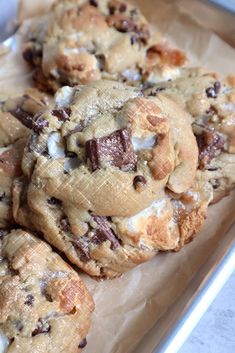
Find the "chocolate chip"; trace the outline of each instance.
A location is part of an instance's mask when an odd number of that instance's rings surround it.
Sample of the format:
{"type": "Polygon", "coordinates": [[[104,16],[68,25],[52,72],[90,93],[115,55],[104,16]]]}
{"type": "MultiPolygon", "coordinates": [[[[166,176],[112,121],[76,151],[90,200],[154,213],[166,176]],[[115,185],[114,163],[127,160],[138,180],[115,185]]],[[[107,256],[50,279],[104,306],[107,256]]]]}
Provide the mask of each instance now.
{"type": "Polygon", "coordinates": [[[32,294],[28,294],[24,303],[24,304],[28,306],[32,306],[34,302],[34,300],[35,300],[33,295],[32,294]]]}
{"type": "Polygon", "coordinates": [[[119,7],[119,11],[122,13],[126,11],[127,7],[128,6],[124,3],[121,3],[119,7]]]}
{"type": "Polygon", "coordinates": [[[62,217],[60,221],[60,228],[65,232],[69,232],[71,230],[70,227],[69,221],[67,217],[62,217]]]}
{"type": "Polygon", "coordinates": [[[147,183],[147,181],[145,177],[141,175],[138,175],[134,177],[133,181],[133,185],[136,191],[137,190],[138,190],[142,188],[144,184],[145,186],[147,183]]]}
{"type": "Polygon", "coordinates": [[[95,0],[89,0],[90,5],[96,7],[98,7],[98,2],[95,0]]]}
{"type": "Polygon", "coordinates": [[[109,11],[110,15],[113,15],[114,14],[116,9],[115,6],[111,5],[109,5],[109,11]]]}
{"type": "Polygon", "coordinates": [[[19,321],[16,326],[17,329],[20,333],[22,331],[24,327],[23,323],[19,321]]]}
{"type": "Polygon", "coordinates": [[[33,126],[33,131],[37,133],[40,133],[44,128],[49,126],[49,122],[43,118],[42,117],[38,117],[37,120],[34,121],[33,126]]]}
{"type": "Polygon", "coordinates": [[[78,155],[74,152],[70,151],[66,151],[66,157],[71,158],[76,158],[77,156],[78,155]]]}
{"type": "Polygon", "coordinates": [[[149,96],[157,96],[158,92],[164,91],[166,89],[163,87],[156,87],[158,88],[154,88],[154,90],[150,90],[147,94],[149,96]]]}
{"type": "Polygon", "coordinates": [[[216,96],[219,92],[221,88],[221,83],[218,81],[217,80],[214,84],[214,90],[216,94],[216,96]]]}
{"type": "Polygon", "coordinates": [[[143,26],[142,25],[139,29],[139,27],[135,27],[134,29],[138,37],[138,40],[144,44],[146,45],[150,36],[150,33],[147,27],[143,26]]]}
{"type": "Polygon", "coordinates": [[[130,133],[128,129],[121,129],[114,132],[107,136],[87,141],[85,146],[87,159],[90,161],[92,170],[93,171],[101,167],[102,163],[107,163],[111,165],[119,168],[124,171],[132,171],[136,170],[137,156],[134,152],[131,142],[131,137],[130,133]]]}
{"type": "Polygon", "coordinates": [[[32,337],[37,336],[37,335],[50,332],[51,328],[51,326],[44,320],[40,318],[37,323],[37,325],[35,329],[32,333],[32,337]]]}
{"type": "Polygon", "coordinates": [[[78,347],[81,349],[85,347],[87,344],[87,340],[85,337],[80,343],[78,347]]]}
{"type": "Polygon", "coordinates": [[[22,55],[25,61],[26,61],[30,64],[34,63],[33,62],[34,55],[33,52],[32,48],[27,48],[23,51],[22,55]]]}
{"type": "Polygon", "coordinates": [[[136,8],[135,8],[131,10],[130,13],[131,17],[135,17],[136,16],[138,12],[136,8]]]}
{"type": "Polygon", "coordinates": [[[199,169],[205,169],[212,159],[220,153],[224,146],[225,142],[224,138],[213,130],[212,129],[208,129],[204,131],[203,130],[200,134],[196,134],[196,138],[199,150],[199,169]]]}
{"type": "Polygon", "coordinates": [[[8,233],[8,231],[4,229],[0,229],[0,240],[2,240],[8,233]]]}
{"type": "Polygon", "coordinates": [[[3,193],[0,193],[0,202],[6,200],[7,198],[5,192],[1,192],[3,193]]]}
{"type": "Polygon", "coordinates": [[[76,127],[75,125],[75,128],[68,133],[67,136],[69,136],[73,134],[78,132],[82,132],[84,130],[85,126],[85,124],[83,120],[82,119],[76,127]]]}
{"type": "Polygon", "coordinates": [[[64,121],[69,120],[69,118],[71,114],[71,109],[69,108],[66,108],[62,109],[58,109],[52,110],[52,115],[57,117],[59,121],[64,121]]]}
{"type": "MultiPolygon", "coordinates": [[[[29,46],[23,51],[22,55],[25,61],[31,65],[39,58],[41,59],[42,57],[42,49],[40,48],[31,47],[29,46]]],[[[33,40],[30,41],[33,42],[33,40]]]]}
{"type": "Polygon", "coordinates": [[[51,197],[51,198],[47,200],[48,204],[53,205],[61,205],[62,203],[62,201],[54,197],[51,197]]]}
{"type": "Polygon", "coordinates": [[[104,54],[99,54],[95,55],[95,56],[98,62],[99,69],[102,71],[104,71],[105,67],[106,59],[104,54]]]}
{"type": "Polygon", "coordinates": [[[24,125],[28,128],[31,129],[33,124],[33,115],[25,111],[19,106],[18,106],[14,109],[8,111],[24,125]]]}
{"type": "Polygon", "coordinates": [[[215,90],[215,88],[213,87],[208,87],[206,90],[206,94],[208,98],[216,98],[217,96],[215,90]]]}
{"type": "Polygon", "coordinates": [[[74,240],[73,239],[72,243],[81,261],[86,262],[90,261],[91,259],[89,252],[89,248],[87,242],[82,238],[74,240]]]}
{"type": "Polygon", "coordinates": [[[215,167],[211,167],[206,170],[211,171],[216,171],[221,168],[215,167]]]}
{"type": "Polygon", "coordinates": [[[106,19],[109,25],[114,27],[120,32],[124,33],[134,31],[135,27],[135,23],[131,20],[126,17],[122,16],[120,19],[120,17],[116,17],[116,15],[112,15],[106,19]]]}
{"type": "Polygon", "coordinates": [[[93,220],[97,223],[97,227],[95,233],[94,237],[93,235],[92,242],[95,244],[101,244],[101,243],[106,241],[109,240],[111,244],[111,249],[113,250],[117,248],[120,245],[118,240],[110,226],[110,225],[106,217],[94,216],[93,215],[93,220]]]}
{"type": "Polygon", "coordinates": [[[45,290],[47,289],[44,289],[43,293],[42,293],[45,297],[48,302],[53,302],[52,296],[45,290]]]}
{"type": "Polygon", "coordinates": [[[131,45],[133,45],[138,42],[138,37],[136,35],[132,35],[134,36],[131,36],[130,41],[131,41],[131,45]]]}
{"type": "Polygon", "coordinates": [[[220,181],[217,179],[211,179],[210,182],[212,185],[213,189],[216,189],[220,187],[220,181]]]}

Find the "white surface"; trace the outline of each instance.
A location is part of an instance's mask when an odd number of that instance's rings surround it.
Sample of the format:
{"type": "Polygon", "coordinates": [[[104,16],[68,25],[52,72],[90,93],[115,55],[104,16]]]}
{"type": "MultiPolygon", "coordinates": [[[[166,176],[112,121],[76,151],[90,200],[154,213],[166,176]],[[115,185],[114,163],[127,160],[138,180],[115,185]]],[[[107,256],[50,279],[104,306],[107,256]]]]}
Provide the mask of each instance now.
{"type": "Polygon", "coordinates": [[[178,353],[230,353],[235,352],[235,276],[235,271],[217,297],[193,331],[178,353]]]}

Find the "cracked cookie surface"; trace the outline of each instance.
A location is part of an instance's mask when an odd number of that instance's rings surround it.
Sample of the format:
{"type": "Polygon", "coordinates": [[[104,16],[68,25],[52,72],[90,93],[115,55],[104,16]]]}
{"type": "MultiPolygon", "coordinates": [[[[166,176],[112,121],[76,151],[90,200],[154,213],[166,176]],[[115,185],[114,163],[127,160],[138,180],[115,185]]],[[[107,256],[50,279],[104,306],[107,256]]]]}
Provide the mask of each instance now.
{"type": "Polygon", "coordinates": [[[21,163],[24,147],[32,125],[33,115],[45,108],[48,103],[46,96],[33,89],[29,89],[23,96],[10,98],[2,97],[0,109],[0,228],[7,228],[14,223],[12,215],[12,207],[11,192],[13,179],[20,176],[22,174],[21,167],[21,163]]]}
{"type": "Polygon", "coordinates": [[[24,47],[23,54],[24,59],[38,69],[34,73],[34,79],[38,87],[44,90],[50,90],[54,91],[65,84],[72,86],[76,84],[85,84],[92,81],[102,79],[110,79],[132,83],[147,81],[155,81],[161,77],[167,78],[174,77],[178,74],[179,69],[186,61],[185,55],[178,50],[170,48],[161,35],[153,32],[150,25],[137,8],[125,1],[113,0],[100,0],[96,1],[80,0],[58,1],[52,8],[52,12],[30,31],[24,47]]]}
{"type": "Polygon", "coordinates": [[[235,80],[234,76],[230,76],[220,81],[218,74],[209,72],[200,68],[194,68],[190,69],[182,70],[180,78],[169,82],[161,82],[146,91],[147,94],[154,95],[159,92],[174,100],[190,113],[192,117],[192,125],[194,133],[196,137],[199,149],[199,169],[202,171],[201,176],[212,184],[214,191],[214,202],[218,201],[230,191],[235,185],[235,80]]]}
{"type": "Polygon", "coordinates": [[[24,177],[16,181],[14,187],[14,214],[16,221],[30,228],[40,229],[48,241],[65,253],[68,258],[91,275],[113,277],[150,258],[160,249],[170,250],[176,247],[179,241],[178,233],[161,231],[161,223],[163,229],[171,229],[170,221],[173,216],[172,206],[169,200],[159,205],[159,200],[163,198],[166,185],[173,193],[182,194],[193,185],[197,165],[198,151],[187,114],[173,102],[162,96],[144,98],[140,90],[110,81],[98,81],[85,86],[63,87],[55,97],[56,106],[44,112],[34,121],[33,130],[25,150],[22,166],[24,173],[24,177]],[[135,217],[137,228],[131,226],[131,217],[135,217]]]}

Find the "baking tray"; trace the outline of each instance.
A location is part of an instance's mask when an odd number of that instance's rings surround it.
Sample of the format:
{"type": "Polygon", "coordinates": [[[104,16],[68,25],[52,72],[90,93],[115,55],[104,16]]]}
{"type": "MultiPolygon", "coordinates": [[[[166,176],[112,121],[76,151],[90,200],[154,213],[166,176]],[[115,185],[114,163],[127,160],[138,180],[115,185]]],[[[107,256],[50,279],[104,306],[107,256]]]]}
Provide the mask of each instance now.
{"type": "MultiPolygon", "coordinates": [[[[202,268],[192,280],[184,292],[180,299],[175,302],[142,340],[138,347],[132,353],[177,353],[220,291],[231,275],[235,270],[235,226],[233,225],[230,229],[225,238],[221,241],[220,246],[208,259],[202,268]],[[159,327],[166,326],[164,334],[160,336],[159,327]]],[[[210,28],[229,44],[235,48],[235,1],[229,1],[215,0],[207,1],[203,0],[199,1],[190,0],[186,1],[181,1],[186,13],[190,11],[191,5],[197,10],[204,14],[205,18],[199,15],[199,22],[203,25],[206,20],[208,26],[208,14],[219,19],[218,21],[213,21],[213,26],[210,28]],[[223,25],[229,22],[229,28],[223,25]],[[231,25],[231,19],[233,20],[231,25]]]]}
{"type": "MultiPolygon", "coordinates": [[[[233,226],[220,243],[220,245],[207,260],[203,265],[199,272],[192,279],[190,283],[181,296],[168,310],[147,334],[140,343],[133,353],[176,353],[195,326],[235,268],[235,239],[234,235],[235,231],[233,226]],[[165,326],[160,335],[159,327],[165,326]]],[[[223,38],[230,35],[229,30],[221,32],[219,28],[215,28],[216,33],[220,33],[223,38]]],[[[198,2],[199,6],[203,9],[204,3],[198,2]]],[[[188,0],[187,4],[196,3],[195,1],[188,0]]],[[[231,13],[223,13],[224,16],[231,16],[231,13]]],[[[227,17],[224,17],[224,21],[228,23],[227,17]]],[[[208,7],[207,3],[205,6],[208,7]]]]}

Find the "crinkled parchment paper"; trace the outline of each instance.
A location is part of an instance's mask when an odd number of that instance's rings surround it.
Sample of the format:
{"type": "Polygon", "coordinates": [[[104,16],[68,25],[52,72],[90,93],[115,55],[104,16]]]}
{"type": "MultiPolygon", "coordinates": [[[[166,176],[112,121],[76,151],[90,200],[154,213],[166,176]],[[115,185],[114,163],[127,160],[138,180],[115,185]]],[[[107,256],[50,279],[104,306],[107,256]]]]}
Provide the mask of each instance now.
{"type": "MultiPolygon", "coordinates": [[[[96,281],[83,274],[82,275],[88,287],[94,296],[96,307],[90,332],[88,336],[88,344],[83,353],[128,353],[132,352],[151,353],[155,344],[159,343],[161,339],[177,318],[182,307],[188,304],[190,298],[208,274],[208,270],[201,276],[199,281],[195,282],[196,275],[205,269],[206,264],[213,254],[217,254],[210,266],[210,271],[231,244],[234,238],[235,228],[227,232],[235,219],[235,193],[232,193],[218,204],[210,208],[208,218],[199,236],[179,253],[164,253],[158,255],[155,259],[136,268],[117,279],[106,281],[96,281]],[[141,347],[137,348],[141,340],[157,322],[156,329],[150,340],[141,343],[141,347]],[[164,314],[168,311],[172,312],[166,321],[164,314]],[[184,301],[183,305],[176,304],[181,297],[184,301]],[[185,297],[186,289],[189,294],[185,297]]],[[[173,44],[185,50],[192,64],[208,67],[225,75],[235,72],[235,50],[216,36],[200,25],[189,15],[190,11],[185,8],[193,1],[164,1],[139,0],[135,3],[138,3],[147,17],[161,30],[169,37],[173,44]]],[[[19,45],[22,35],[27,29],[27,21],[20,32],[15,37],[14,48],[13,52],[0,57],[0,73],[1,91],[8,94],[16,91],[20,92],[31,83],[29,70],[21,58],[19,45]]],[[[53,0],[23,0],[24,2],[20,9],[20,18],[27,18],[45,10],[53,0]]]]}

